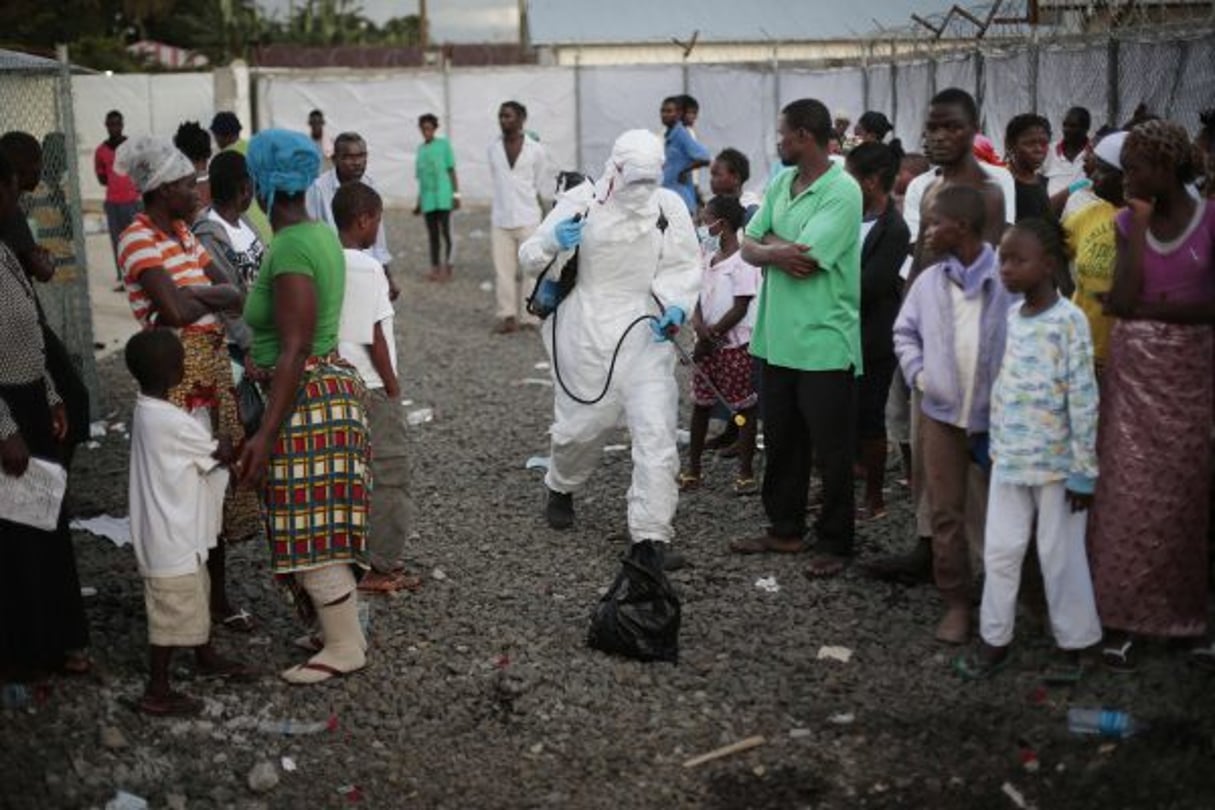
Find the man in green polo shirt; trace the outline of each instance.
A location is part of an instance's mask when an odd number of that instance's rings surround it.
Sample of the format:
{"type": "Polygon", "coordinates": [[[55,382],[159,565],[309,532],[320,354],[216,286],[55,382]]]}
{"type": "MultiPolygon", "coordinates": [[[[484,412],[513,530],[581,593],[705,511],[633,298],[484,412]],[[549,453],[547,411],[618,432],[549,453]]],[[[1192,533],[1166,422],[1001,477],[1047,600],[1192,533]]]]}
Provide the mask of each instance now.
{"type": "Polygon", "coordinates": [[[765,444],[767,456],[762,492],[769,525],[765,535],[732,543],[732,550],[741,553],[802,551],[808,487],[812,466],[820,469],[823,482],[823,506],[815,528],[816,541],[807,576],[820,577],[838,575],[853,552],[854,528],[853,464],[855,433],[855,378],[861,374],[860,309],[860,230],[863,203],[859,187],[841,167],[829,159],[827,146],[833,123],[826,107],[817,100],[802,99],[785,106],[780,116],[778,152],[786,169],[772,181],[762,205],[747,225],[742,252],[745,261],[763,268],[763,281],[750,352],[762,360],[765,444]]]}

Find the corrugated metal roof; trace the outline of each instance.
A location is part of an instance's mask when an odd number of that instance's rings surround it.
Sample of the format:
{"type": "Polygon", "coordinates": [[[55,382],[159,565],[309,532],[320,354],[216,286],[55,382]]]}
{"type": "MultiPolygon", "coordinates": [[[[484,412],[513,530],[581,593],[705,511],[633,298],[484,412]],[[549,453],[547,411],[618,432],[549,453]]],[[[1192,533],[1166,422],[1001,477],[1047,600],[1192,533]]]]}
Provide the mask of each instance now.
{"type": "Polygon", "coordinates": [[[527,0],[527,21],[532,45],[657,42],[669,42],[672,36],[686,42],[697,29],[700,41],[733,42],[856,39],[867,38],[881,28],[907,28],[914,12],[924,16],[943,14],[955,3],[948,0],[867,0],[851,3],[844,0],[527,0]]]}

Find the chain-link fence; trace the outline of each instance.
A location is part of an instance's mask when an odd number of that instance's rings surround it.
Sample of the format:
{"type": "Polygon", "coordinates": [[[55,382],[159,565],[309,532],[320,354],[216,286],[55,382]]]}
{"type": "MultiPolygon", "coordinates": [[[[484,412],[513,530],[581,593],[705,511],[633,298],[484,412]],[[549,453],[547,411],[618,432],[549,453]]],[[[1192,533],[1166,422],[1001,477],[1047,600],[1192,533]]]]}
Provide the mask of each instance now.
{"type": "Polygon", "coordinates": [[[1092,113],[1094,125],[1123,126],[1139,109],[1181,123],[1192,133],[1198,128],[1200,112],[1215,106],[1215,30],[1209,27],[1180,29],[1173,27],[1116,32],[1112,35],[1057,38],[1045,41],[1028,38],[1019,42],[980,46],[972,50],[878,63],[869,60],[865,67],[864,98],[866,109],[886,110],[895,124],[897,133],[908,147],[918,145],[929,98],[938,90],[954,85],[973,93],[980,105],[983,130],[1000,146],[1007,121],[1019,113],[1037,112],[1057,124],[1070,106],[1084,106],[1092,113]]]}
{"type": "Polygon", "coordinates": [[[100,394],[93,351],[93,334],[75,144],[76,132],[73,118],[70,69],[67,64],[8,51],[0,51],[0,132],[21,131],[36,137],[43,146],[43,166],[39,186],[21,197],[21,207],[39,244],[50,252],[57,270],[51,282],[34,285],[50,326],[64,342],[72,360],[90,390],[95,410],[100,394]]]}

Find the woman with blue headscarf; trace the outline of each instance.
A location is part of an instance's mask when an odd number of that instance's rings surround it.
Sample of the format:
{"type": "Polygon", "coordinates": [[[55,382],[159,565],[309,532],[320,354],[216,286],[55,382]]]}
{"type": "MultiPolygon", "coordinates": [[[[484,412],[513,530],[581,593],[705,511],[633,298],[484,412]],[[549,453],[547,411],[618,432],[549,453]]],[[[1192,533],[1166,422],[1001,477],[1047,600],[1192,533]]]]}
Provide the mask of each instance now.
{"type": "Polygon", "coordinates": [[[369,447],[363,409],[364,385],[356,370],[339,358],[337,350],[339,321],[345,288],[345,261],[337,238],[327,224],[309,219],[304,194],[318,174],[321,157],[305,134],[271,129],[252,138],[246,159],[257,197],[269,216],[274,235],[246,303],[244,316],[253,333],[248,372],[261,383],[267,402],[260,429],[246,441],[237,466],[243,486],[263,486],[273,573],[291,588],[304,615],[315,614],[320,630],[313,658],[280,674],[291,683],[317,683],[364,667],[366,642],[358,620],[354,565],[363,565],[368,499],[367,476],[369,447]]]}

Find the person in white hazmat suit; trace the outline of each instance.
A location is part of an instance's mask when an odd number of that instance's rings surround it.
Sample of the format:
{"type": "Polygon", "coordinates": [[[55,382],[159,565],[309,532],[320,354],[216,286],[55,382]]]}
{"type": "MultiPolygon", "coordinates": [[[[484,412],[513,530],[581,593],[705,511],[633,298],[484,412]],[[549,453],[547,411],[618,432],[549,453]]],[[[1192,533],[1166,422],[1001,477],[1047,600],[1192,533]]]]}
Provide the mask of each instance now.
{"type": "MultiPolygon", "coordinates": [[[[546,517],[553,529],[569,528],[574,518],[572,495],[584,485],[601,459],[606,437],[624,421],[631,435],[633,470],[628,496],[628,528],[633,545],[629,556],[662,567],[678,498],[676,478],[680,466],[676,441],[678,402],[674,349],[667,344],[697,300],[701,273],[698,239],[686,205],[678,195],[661,187],[663,142],[647,130],[631,130],[617,138],[600,180],[584,183],[559,196],[556,206],[519,250],[520,264],[533,274],[579,247],[576,285],[541,329],[555,379],[554,422],[552,426],[546,517]],[[609,384],[609,368],[619,343],[619,352],[609,384]]],[[[560,272],[560,261],[549,272],[560,272]]]]}

